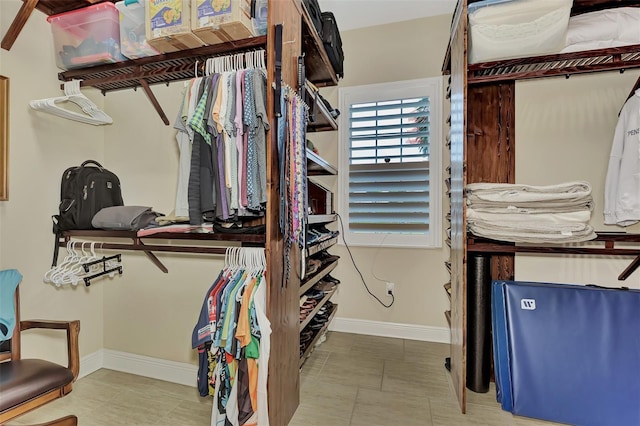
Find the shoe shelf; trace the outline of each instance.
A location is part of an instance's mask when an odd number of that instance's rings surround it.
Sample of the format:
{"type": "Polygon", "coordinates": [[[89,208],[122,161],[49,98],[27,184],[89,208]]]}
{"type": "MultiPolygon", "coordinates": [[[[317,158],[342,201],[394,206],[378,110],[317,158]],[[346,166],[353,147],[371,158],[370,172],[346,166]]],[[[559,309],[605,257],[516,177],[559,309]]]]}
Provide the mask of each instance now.
{"type": "Polygon", "coordinates": [[[315,348],[315,345],[319,339],[328,329],[331,323],[337,312],[338,306],[337,304],[334,304],[331,312],[326,323],[321,329],[317,331],[309,344],[301,356],[300,359],[299,367],[303,367],[302,366],[306,360],[311,354],[315,348]]]}
{"type": "Polygon", "coordinates": [[[311,246],[308,246],[307,251],[307,257],[311,256],[334,245],[338,242],[338,237],[336,236],[329,239],[320,242],[311,246]]]}
{"type": "Polygon", "coordinates": [[[306,150],[307,158],[307,176],[330,175],[337,175],[338,171],[336,168],[309,149],[306,150]]]}
{"type": "Polygon", "coordinates": [[[304,279],[301,283],[299,294],[301,296],[324,277],[334,270],[338,264],[338,260],[334,260],[328,264],[321,267],[320,269],[310,276],[304,279]]]}
{"type": "Polygon", "coordinates": [[[447,295],[450,301],[451,299],[451,283],[450,281],[446,283],[443,286],[447,295]]]}
{"type": "Polygon", "coordinates": [[[315,96],[315,92],[307,83],[306,87],[306,91],[310,95],[306,97],[309,108],[309,121],[307,127],[307,132],[319,132],[337,130],[338,126],[337,122],[323,101],[315,96]]]}
{"type": "Polygon", "coordinates": [[[309,314],[300,324],[300,331],[302,331],[309,323],[315,316],[318,312],[331,298],[336,291],[337,287],[334,288],[334,289],[325,293],[325,295],[309,314]]]}
{"type": "Polygon", "coordinates": [[[335,214],[325,214],[323,215],[309,215],[308,218],[308,224],[324,224],[333,222],[337,220],[337,215],[335,214]]]}
{"type": "Polygon", "coordinates": [[[302,10],[302,51],[305,52],[304,58],[306,78],[317,86],[334,86],[338,84],[338,78],[335,72],[327,54],[322,40],[311,20],[310,15],[304,3],[300,2],[302,10]]]}

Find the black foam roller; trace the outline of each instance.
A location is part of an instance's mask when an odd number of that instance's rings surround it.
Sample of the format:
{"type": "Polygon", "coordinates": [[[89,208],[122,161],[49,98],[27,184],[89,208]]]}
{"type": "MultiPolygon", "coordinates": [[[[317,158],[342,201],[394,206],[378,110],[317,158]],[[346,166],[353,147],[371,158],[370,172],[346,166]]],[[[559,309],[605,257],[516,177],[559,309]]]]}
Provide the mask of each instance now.
{"type": "Polygon", "coordinates": [[[466,378],[467,388],[475,392],[482,393],[488,392],[489,388],[491,368],[491,336],[490,332],[491,324],[490,310],[491,306],[491,256],[484,254],[474,254],[469,256],[468,261],[467,286],[467,365],[466,378]]]}

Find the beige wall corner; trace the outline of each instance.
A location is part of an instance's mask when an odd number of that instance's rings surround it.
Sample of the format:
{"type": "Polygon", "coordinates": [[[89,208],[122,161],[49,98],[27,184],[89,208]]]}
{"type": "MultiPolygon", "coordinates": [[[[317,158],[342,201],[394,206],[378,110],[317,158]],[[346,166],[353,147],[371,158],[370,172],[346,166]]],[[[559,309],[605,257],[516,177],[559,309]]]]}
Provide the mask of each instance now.
{"type": "MultiPolygon", "coordinates": [[[[24,276],[21,286],[21,318],[76,319],[81,320],[80,347],[81,356],[103,348],[102,287],[97,285],[88,289],[83,286],[58,288],[43,283],[42,276],[50,268],[53,246],[51,215],[57,212],[60,194],[60,179],[64,170],[89,158],[100,161],[103,157],[104,132],[101,128],[67,120],[31,110],[28,103],[32,100],[62,95],[57,78],[51,34],[44,14],[36,10],[30,18],[11,50],[0,53],[0,73],[10,78],[11,93],[10,106],[10,200],[0,203],[0,269],[17,268],[24,276]]],[[[43,356],[53,360],[65,360],[66,354],[61,344],[64,339],[56,334],[31,331],[24,333],[23,351],[25,357],[43,356]]],[[[22,3],[18,0],[0,1],[0,31],[4,34],[22,3]]],[[[98,94],[85,92],[100,105],[102,101],[98,94]]]]}

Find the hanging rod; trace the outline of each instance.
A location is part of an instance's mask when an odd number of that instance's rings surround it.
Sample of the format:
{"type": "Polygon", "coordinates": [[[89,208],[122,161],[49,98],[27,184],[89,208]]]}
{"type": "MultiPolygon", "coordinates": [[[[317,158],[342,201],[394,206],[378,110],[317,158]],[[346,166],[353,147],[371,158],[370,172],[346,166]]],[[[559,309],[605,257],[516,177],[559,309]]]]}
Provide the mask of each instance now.
{"type": "Polygon", "coordinates": [[[623,272],[618,276],[618,281],[626,280],[636,269],[640,267],[640,248],[632,248],[616,247],[615,243],[627,243],[636,244],[640,243],[640,234],[636,234],[619,232],[597,232],[597,237],[592,240],[586,241],[580,244],[585,244],[597,242],[604,243],[604,247],[563,245],[561,244],[543,244],[537,245],[533,244],[521,245],[520,244],[487,239],[469,235],[467,239],[467,251],[470,253],[484,253],[497,255],[504,254],[527,253],[536,254],[558,254],[581,255],[626,256],[634,256],[635,258],[623,272]]]}
{"type": "Polygon", "coordinates": [[[249,51],[266,47],[267,36],[258,36],[240,40],[152,56],[92,67],[65,71],[57,74],[60,81],[81,80],[81,87],[94,87],[100,90],[103,95],[111,91],[142,87],[142,88],[165,125],[171,124],[150,87],[150,85],[188,80],[194,77],[194,65],[198,62],[204,63],[210,57],[249,51]]]}
{"type": "Polygon", "coordinates": [[[99,248],[103,249],[114,250],[142,251],[162,272],[169,273],[166,267],[152,252],[188,253],[224,255],[227,247],[210,247],[193,245],[151,244],[147,244],[141,240],[183,240],[217,242],[226,244],[237,243],[245,247],[264,247],[266,239],[265,234],[234,234],[212,233],[160,233],[142,237],[138,237],[135,231],[75,230],[73,231],[64,231],[58,243],[59,247],[66,247],[68,242],[73,238],[89,238],[94,239],[115,238],[131,240],[127,242],[101,242],[99,248]]]}
{"type": "Polygon", "coordinates": [[[204,63],[208,58],[266,47],[266,36],[259,36],[240,40],[163,54],[92,67],[65,71],[58,74],[59,81],[82,80],[82,85],[96,87],[104,94],[109,91],[133,88],[141,86],[140,79],[144,79],[150,85],[190,79],[194,77],[194,66],[196,62],[204,63]]]}

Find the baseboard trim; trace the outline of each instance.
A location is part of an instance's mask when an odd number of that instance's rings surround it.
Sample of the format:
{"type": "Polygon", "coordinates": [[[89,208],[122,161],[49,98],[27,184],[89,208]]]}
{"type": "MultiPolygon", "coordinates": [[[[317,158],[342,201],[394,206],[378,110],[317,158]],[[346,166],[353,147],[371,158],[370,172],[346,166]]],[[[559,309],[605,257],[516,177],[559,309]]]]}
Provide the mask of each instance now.
{"type": "MultiPolygon", "coordinates": [[[[112,350],[102,349],[81,358],[79,378],[86,376],[100,369],[104,368],[189,386],[195,387],[198,367],[194,365],[112,350]]],[[[448,328],[426,326],[344,318],[335,317],[330,325],[329,330],[333,331],[387,337],[443,343],[450,343],[450,334],[448,328]]]]}
{"type": "Polygon", "coordinates": [[[335,317],[329,327],[329,331],[333,331],[387,337],[443,343],[450,343],[450,333],[449,328],[385,322],[355,319],[335,317]]]}
{"type": "Polygon", "coordinates": [[[84,377],[102,368],[104,364],[104,349],[99,350],[81,358],[80,362],[80,366],[78,378],[84,377]]]}
{"type": "Polygon", "coordinates": [[[165,360],[146,356],[111,350],[105,349],[104,354],[103,368],[110,369],[123,372],[185,385],[195,387],[196,385],[198,367],[191,364],[165,360]]]}

